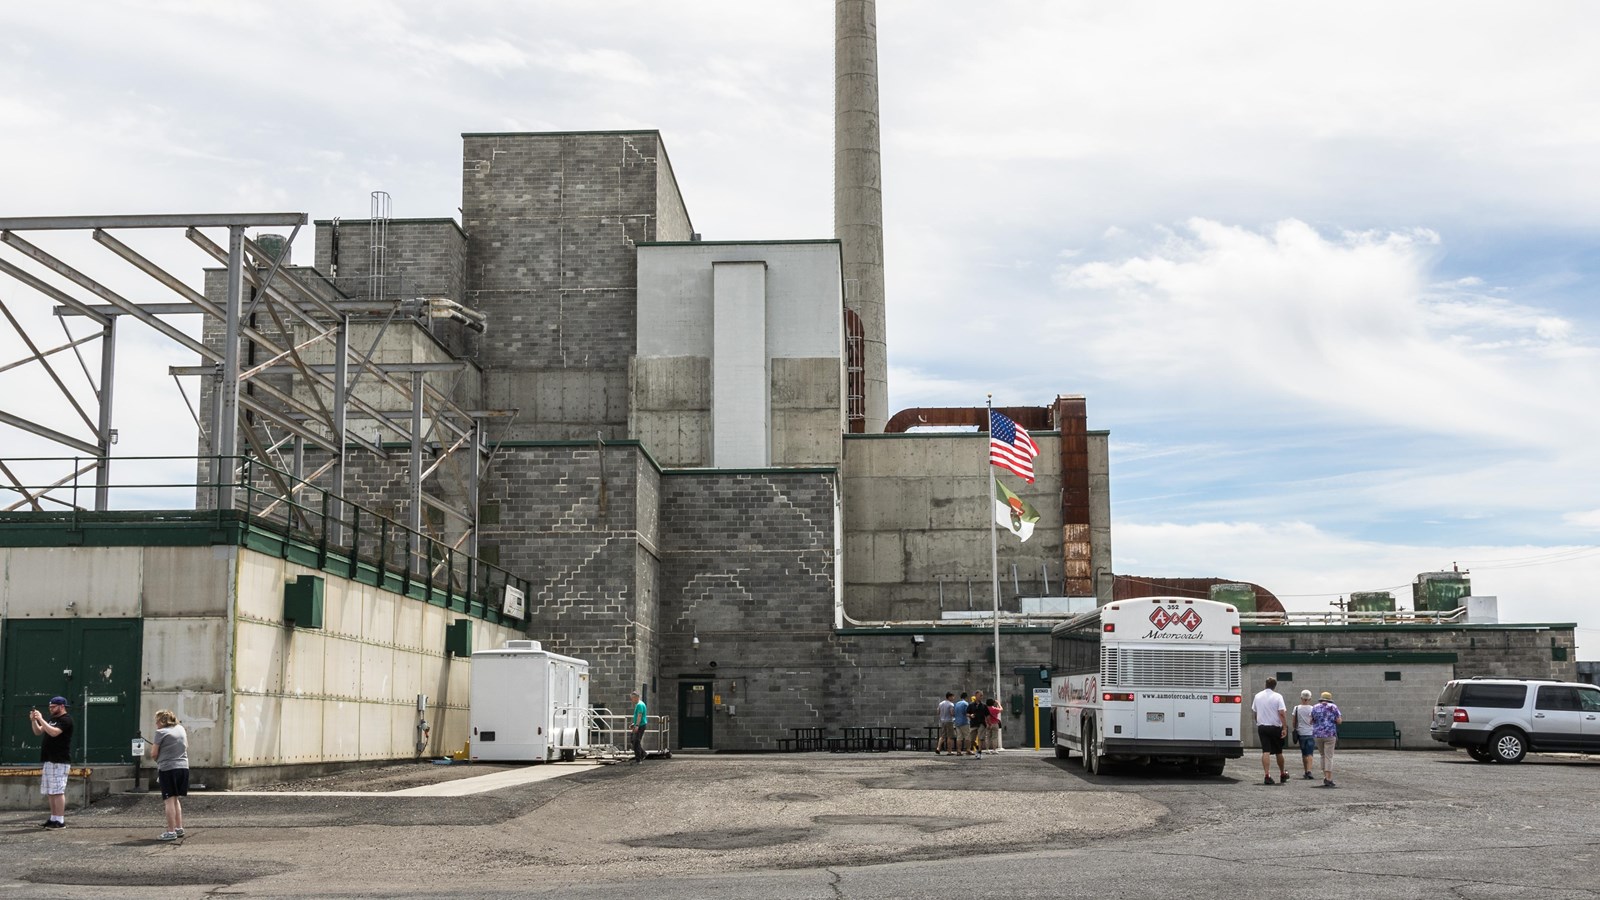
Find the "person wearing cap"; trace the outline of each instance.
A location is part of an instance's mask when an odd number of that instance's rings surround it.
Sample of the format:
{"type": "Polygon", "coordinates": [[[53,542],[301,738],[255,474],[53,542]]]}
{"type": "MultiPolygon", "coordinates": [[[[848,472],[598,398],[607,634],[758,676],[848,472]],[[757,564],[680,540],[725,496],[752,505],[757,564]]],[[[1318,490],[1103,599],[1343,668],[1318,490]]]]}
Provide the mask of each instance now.
{"type": "Polygon", "coordinates": [[[43,737],[40,754],[41,766],[40,793],[46,796],[50,811],[48,819],[41,824],[46,828],[57,829],[65,827],[66,787],[70,766],[70,752],[74,723],[68,711],[68,704],[64,695],[50,698],[47,715],[34,708],[30,708],[29,715],[33,734],[43,737]]]}
{"type": "Polygon", "coordinates": [[[1300,701],[1291,711],[1291,719],[1294,725],[1294,736],[1301,753],[1305,780],[1312,780],[1313,759],[1315,754],[1315,743],[1311,713],[1313,708],[1311,690],[1301,690],[1300,701]]]}
{"type": "Polygon", "coordinates": [[[1323,777],[1322,787],[1329,788],[1336,787],[1333,777],[1333,759],[1337,736],[1337,727],[1342,721],[1342,714],[1338,706],[1333,703],[1332,693],[1323,691],[1319,702],[1312,710],[1313,731],[1316,745],[1320,753],[1323,777]]]}

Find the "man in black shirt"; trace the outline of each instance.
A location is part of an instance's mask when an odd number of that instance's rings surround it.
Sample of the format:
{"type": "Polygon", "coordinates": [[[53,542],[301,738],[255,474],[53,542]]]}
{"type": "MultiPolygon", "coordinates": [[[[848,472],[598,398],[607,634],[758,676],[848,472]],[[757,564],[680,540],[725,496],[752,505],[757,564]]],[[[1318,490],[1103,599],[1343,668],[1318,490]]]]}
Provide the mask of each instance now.
{"type": "Polygon", "coordinates": [[[74,724],[67,710],[67,699],[58,695],[49,701],[49,715],[40,713],[36,708],[30,709],[30,724],[34,734],[43,736],[40,755],[42,772],[40,793],[46,795],[51,815],[42,825],[47,828],[65,828],[66,785],[70,764],[70,750],[74,724]]]}

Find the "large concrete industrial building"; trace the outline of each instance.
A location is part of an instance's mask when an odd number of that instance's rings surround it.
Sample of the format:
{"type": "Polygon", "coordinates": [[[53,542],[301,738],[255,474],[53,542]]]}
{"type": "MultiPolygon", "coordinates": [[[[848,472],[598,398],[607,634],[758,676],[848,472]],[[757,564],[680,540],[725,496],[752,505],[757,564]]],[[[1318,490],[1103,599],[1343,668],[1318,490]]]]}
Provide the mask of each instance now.
{"type": "MultiPolygon", "coordinates": [[[[95,460],[49,490],[14,483],[22,498],[0,520],[5,709],[58,691],[82,698],[97,734],[89,761],[122,760],[128,735],[158,707],[174,708],[195,733],[191,752],[215,785],[244,784],[300,770],[452,752],[466,743],[470,653],[522,635],[590,663],[592,701],[618,708],[633,689],[672,719],[673,749],[772,750],[799,726],[924,725],[945,690],[993,687],[1024,697],[1048,659],[1048,629],[1065,611],[1128,596],[1209,592],[1220,579],[1160,583],[1112,574],[1108,433],[1088,428],[1087,399],[1067,393],[1034,407],[1004,407],[1039,443],[1035,482],[1011,485],[1042,514],[1031,541],[1000,536],[998,629],[989,549],[992,509],[985,408],[889,411],[871,2],[839,2],[836,239],[702,240],[657,131],[463,135],[461,218],[391,219],[377,194],[370,219],[316,221],[312,264],[296,265],[287,235],[305,216],[151,217],[2,221],[6,245],[66,280],[47,297],[104,327],[108,354],[118,317],[205,316],[203,339],[176,340],[203,363],[173,372],[199,381],[200,444],[189,466],[196,503],[184,513],[114,512],[109,395],[93,439],[72,445],[95,460]],[[101,289],[72,266],[29,251],[28,229],[87,228],[137,269],[163,279],[110,233],[152,227],[182,228],[216,260],[203,293],[171,286],[184,309],[155,309],[101,289]],[[93,475],[81,501],[44,501],[93,475]],[[228,247],[194,234],[224,227],[228,247]]],[[[1371,699],[1372,719],[1397,701],[1409,708],[1461,669],[1569,675],[1572,626],[1404,625],[1378,618],[1369,627],[1266,625],[1246,632],[1248,676],[1288,672],[1371,699]]],[[[31,739],[9,712],[0,728],[0,762],[21,762],[31,739]]],[[[1268,591],[1248,586],[1258,611],[1282,612],[1268,591]]],[[[1016,713],[1013,743],[1030,722],[1016,713]]]]}

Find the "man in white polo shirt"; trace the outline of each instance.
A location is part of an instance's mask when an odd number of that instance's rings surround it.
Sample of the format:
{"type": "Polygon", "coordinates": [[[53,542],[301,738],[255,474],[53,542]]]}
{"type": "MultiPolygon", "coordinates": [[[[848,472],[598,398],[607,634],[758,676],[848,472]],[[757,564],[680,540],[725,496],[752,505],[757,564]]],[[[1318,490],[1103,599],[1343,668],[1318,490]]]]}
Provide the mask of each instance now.
{"type": "Polygon", "coordinates": [[[1265,679],[1265,689],[1256,694],[1252,702],[1252,709],[1262,750],[1261,761],[1265,778],[1264,783],[1268,785],[1274,784],[1270,767],[1270,757],[1275,754],[1280,773],[1278,784],[1287,784],[1288,774],[1283,755],[1283,750],[1287,734],[1287,709],[1284,699],[1275,690],[1277,682],[1273,676],[1265,679]]]}

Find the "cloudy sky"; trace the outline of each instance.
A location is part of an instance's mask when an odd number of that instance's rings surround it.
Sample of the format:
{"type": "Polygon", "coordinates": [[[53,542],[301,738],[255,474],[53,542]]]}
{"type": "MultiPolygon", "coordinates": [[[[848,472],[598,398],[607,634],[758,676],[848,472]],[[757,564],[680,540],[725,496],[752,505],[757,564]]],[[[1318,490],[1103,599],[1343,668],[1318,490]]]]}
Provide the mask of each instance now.
{"type": "MultiPolygon", "coordinates": [[[[1600,582],[1600,172],[1600,57],[1580,35],[1600,34],[1600,8],[1588,2],[1068,3],[882,1],[878,7],[892,409],[925,405],[1046,405],[1058,392],[1087,395],[1091,427],[1111,432],[1115,568],[1122,574],[1226,577],[1263,583],[1294,609],[1318,610],[1354,590],[1394,590],[1405,606],[1415,574],[1460,565],[1511,621],[1578,621],[1581,658],[1600,657],[1600,614],[1586,587],[1600,582]]],[[[276,2],[125,1],[11,6],[0,45],[0,215],[290,210],[320,218],[368,216],[370,190],[389,191],[397,218],[457,215],[461,132],[659,128],[696,226],[709,240],[831,237],[832,4],[824,2],[276,2]]],[[[189,415],[164,366],[191,362],[169,342],[133,333],[120,348],[119,453],[189,453],[189,415]]],[[[188,276],[205,260],[158,248],[150,253],[188,276]]]]}

